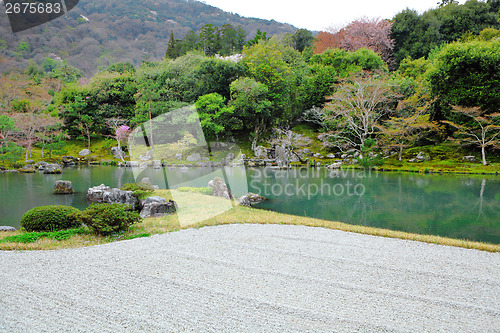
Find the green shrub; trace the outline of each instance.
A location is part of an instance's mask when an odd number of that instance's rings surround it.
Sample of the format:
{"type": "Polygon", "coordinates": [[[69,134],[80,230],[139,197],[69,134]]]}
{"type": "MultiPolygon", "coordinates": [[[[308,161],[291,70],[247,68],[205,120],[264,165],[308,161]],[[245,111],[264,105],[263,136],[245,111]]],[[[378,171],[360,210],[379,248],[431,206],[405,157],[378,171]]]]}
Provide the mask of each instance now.
{"type": "Polygon", "coordinates": [[[150,195],[154,190],[152,185],[147,183],[141,182],[137,182],[139,183],[130,183],[124,184],[121,188],[121,190],[128,191],[132,191],[134,196],[139,200],[144,199],[150,195]]]}
{"type": "Polygon", "coordinates": [[[5,237],[4,239],[0,240],[0,243],[32,243],[44,237],[57,240],[64,240],[69,238],[74,235],[80,234],[84,234],[88,233],[87,228],[81,228],[77,229],[70,229],[52,232],[33,232],[23,233],[19,235],[5,237]]]}
{"type": "Polygon", "coordinates": [[[364,158],[360,159],[358,159],[358,164],[364,168],[370,168],[382,166],[384,163],[384,159],[379,156],[374,157],[370,157],[366,156],[364,158]]]}
{"type": "Polygon", "coordinates": [[[83,211],[74,214],[74,216],[79,222],[88,226],[93,233],[101,235],[107,235],[126,230],[133,224],[143,221],[138,212],[130,211],[130,205],[125,205],[114,203],[112,204],[93,204],[83,211]]]}
{"type": "Polygon", "coordinates": [[[205,195],[212,195],[213,193],[212,188],[210,187],[203,187],[199,188],[191,187],[180,187],[176,189],[181,192],[199,193],[205,195]]]}
{"type": "Polygon", "coordinates": [[[79,213],[78,209],[73,207],[60,205],[51,205],[49,206],[40,206],[31,209],[22,216],[20,224],[26,231],[55,231],[79,227],[80,223],[73,217],[72,213],[79,213]]]}

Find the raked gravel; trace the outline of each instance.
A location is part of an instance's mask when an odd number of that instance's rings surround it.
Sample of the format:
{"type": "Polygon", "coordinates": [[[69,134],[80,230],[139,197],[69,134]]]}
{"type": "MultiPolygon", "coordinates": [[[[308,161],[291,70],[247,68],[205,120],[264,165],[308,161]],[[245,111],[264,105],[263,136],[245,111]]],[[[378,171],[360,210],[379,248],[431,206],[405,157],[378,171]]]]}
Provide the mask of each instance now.
{"type": "Polygon", "coordinates": [[[0,252],[0,332],[320,332],[325,331],[392,332],[500,332],[500,254],[377,237],[311,227],[274,225],[227,225],[186,230],[150,237],[85,248],[52,251],[0,252]]]}

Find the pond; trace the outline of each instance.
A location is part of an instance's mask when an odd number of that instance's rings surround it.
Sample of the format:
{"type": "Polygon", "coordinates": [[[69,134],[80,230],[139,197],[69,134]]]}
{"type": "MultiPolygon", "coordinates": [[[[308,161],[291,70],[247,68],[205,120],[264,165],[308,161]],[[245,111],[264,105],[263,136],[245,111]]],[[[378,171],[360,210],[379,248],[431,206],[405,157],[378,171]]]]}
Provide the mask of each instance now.
{"type": "MultiPolygon", "coordinates": [[[[483,175],[449,175],[375,172],[315,169],[280,170],[265,168],[226,168],[225,174],[234,194],[238,196],[250,191],[264,196],[269,199],[258,206],[261,208],[296,215],[422,234],[430,234],[463,239],[482,241],[500,244],[500,177],[483,175]]],[[[148,177],[161,188],[176,188],[180,186],[206,186],[209,179],[213,178],[213,170],[209,168],[171,169],[135,169],[105,166],[65,168],[62,175],[26,174],[0,174],[0,225],[19,227],[19,221],[23,213],[35,206],[57,204],[69,205],[82,209],[88,206],[86,195],[87,188],[102,184],[117,187],[143,177],[148,177]],[[61,179],[72,181],[75,191],[73,195],[52,195],[52,188],[55,181],[61,179]]]]}

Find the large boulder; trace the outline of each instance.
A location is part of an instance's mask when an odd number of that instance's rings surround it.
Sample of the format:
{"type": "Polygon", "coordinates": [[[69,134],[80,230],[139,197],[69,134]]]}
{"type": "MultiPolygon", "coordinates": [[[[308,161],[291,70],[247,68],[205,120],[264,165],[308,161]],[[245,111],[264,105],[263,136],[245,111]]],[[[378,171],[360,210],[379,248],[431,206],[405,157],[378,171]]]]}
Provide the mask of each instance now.
{"type": "Polygon", "coordinates": [[[462,160],[468,162],[476,162],[477,160],[475,156],[464,156],[462,160]]]}
{"type": "Polygon", "coordinates": [[[25,173],[35,173],[35,168],[30,164],[28,164],[24,166],[23,167],[18,169],[18,172],[25,173]]]}
{"type": "Polygon", "coordinates": [[[419,161],[426,161],[430,160],[430,156],[426,154],[423,152],[419,152],[415,158],[419,161]]]}
{"type": "Polygon", "coordinates": [[[333,163],[327,166],[328,169],[340,169],[342,164],[341,162],[336,162],[334,163],[333,163]]]}
{"type": "Polygon", "coordinates": [[[58,180],[54,183],[53,192],[55,194],[70,194],[74,193],[73,186],[71,181],[63,180],[58,180]]]}
{"type": "Polygon", "coordinates": [[[170,199],[167,203],[166,199],[158,196],[152,196],[154,197],[149,197],[145,199],[143,203],[143,207],[140,213],[141,218],[154,217],[159,217],[175,213],[177,209],[176,203],[170,199]]]}
{"type": "Polygon", "coordinates": [[[43,172],[45,174],[61,174],[62,172],[61,166],[60,166],[57,164],[47,164],[44,169],[43,172]]]}
{"type": "Polygon", "coordinates": [[[132,191],[127,191],[121,190],[117,188],[111,188],[102,184],[88,189],[87,196],[88,200],[92,202],[101,203],[110,203],[129,204],[134,208],[137,203],[137,198],[134,196],[132,191]]]}
{"type": "Polygon", "coordinates": [[[187,161],[192,162],[196,162],[201,160],[201,155],[198,153],[194,153],[196,154],[193,154],[187,157],[187,161]]]}
{"type": "Polygon", "coordinates": [[[238,200],[238,204],[244,206],[245,206],[250,208],[251,207],[251,203],[247,195],[245,195],[241,197],[238,200]]]}
{"type": "Polygon", "coordinates": [[[221,197],[227,199],[234,199],[234,197],[224,181],[219,177],[215,177],[214,179],[208,182],[208,186],[212,187],[212,191],[214,196],[221,197]]]}
{"type": "Polygon", "coordinates": [[[80,156],[84,157],[92,153],[91,152],[89,149],[84,149],[82,150],[77,154],[80,156]]]}
{"type": "Polygon", "coordinates": [[[249,192],[238,199],[239,203],[240,204],[245,206],[250,207],[253,205],[259,204],[260,203],[266,200],[266,198],[260,195],[250,192],[249,192]]]}
{"type": "Polygon", "coordinates": [[[0,226],[0,232],[11,232],[16,231],[16,228],[9,226],[0,226]]]}
{"type": "Polygon", "coordinates": [[[43,171],[49,163],[44,161],[41,161],[36,163],[35,162],[34,167],[40,171],[43,171]]]}

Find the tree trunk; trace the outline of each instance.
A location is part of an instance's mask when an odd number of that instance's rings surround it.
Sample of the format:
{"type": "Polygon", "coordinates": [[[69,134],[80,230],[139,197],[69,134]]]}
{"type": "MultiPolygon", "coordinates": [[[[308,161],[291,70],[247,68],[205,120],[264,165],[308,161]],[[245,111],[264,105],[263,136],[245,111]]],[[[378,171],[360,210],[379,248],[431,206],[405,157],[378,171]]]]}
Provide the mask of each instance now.
{"type": "Polygon", "coordinates": [[[90,150],[90,135],[87,135],[88,141],[88,150],[90,150]]]}
{"type": "Polygon", "coordinates": [[[402,159],[402,152],[403,148],[401,145],[398,153],[398,161],[400,161],[401,163],[402,159]]]}
{"type": "Polygon", "coordinates": [[[487,165],[486,157],[485,146],[483,146],[485,145],[481,146],[482,158],[483,165],[487,165]]]}
{"type": "Polygon", "coordinates": [[[118,140],[117,139],[118,146],[118,150],[120,157],[120,159],[123,161],[121,162],[125,162],[123,157],[123,153],[121,149],[120,141],[118,140]]]}
{"type": "Polygon", "coordinates": [[[44,146],[42,146],[42,152],[41,150],[42,156],[43,159],[44,155],[44,146]]]}

